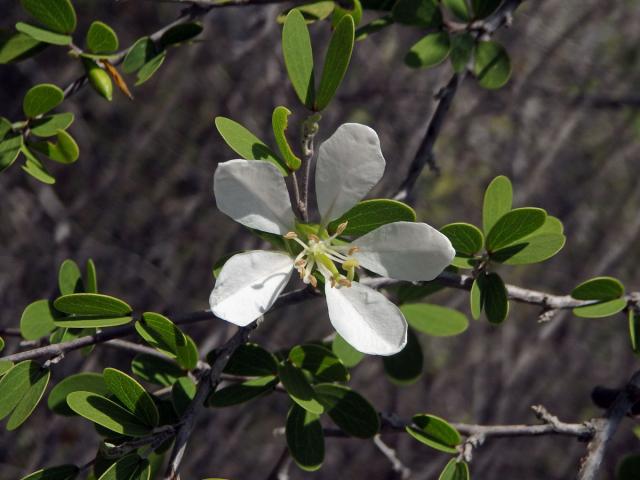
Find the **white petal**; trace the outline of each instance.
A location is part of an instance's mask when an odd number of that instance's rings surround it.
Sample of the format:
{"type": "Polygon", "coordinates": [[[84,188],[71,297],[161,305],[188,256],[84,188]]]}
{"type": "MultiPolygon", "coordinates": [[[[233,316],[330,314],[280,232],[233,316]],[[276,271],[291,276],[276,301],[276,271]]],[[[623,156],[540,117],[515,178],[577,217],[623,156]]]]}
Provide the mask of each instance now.
{"type": "Polygon", "coordinates": [[[262,231],[277,234],[284,234],[293,229],[295,219],[284,179],[275,166],[265,161],[253,160],[231,160],[218,165],[214,175],[214,193],[218,208],[236,221],[248,227],[262,231]]]}
{"type": "Polygon", "coordinates": [[[269,310],[290,279],[293,268],[293,260],[284,253],[264,251],[251,251],[233,256],[224,264],[210,297],[210,306],[213,313],[220,318],[240,326],[248,325],[269,310]]]}
{"type": "Polygon", "coordinates": [[[324,221],[338,218],[366,196],[373,186],[377,184],[383,174],[385,166],[385,161],[381,151],[378,136],[374,130],[364,125],[353,123],[348,123],[340,126],[332,136],[320,145],[317,163],[315,181],[318,206],[321,216],[324,221]]]}
{"type": "Polygon", "coordinates": [[[361,266],[378,274],[400,280],[415,281],[425,281],[432,280],[440,274],[452,261],[455,251],[447,237],[434,228],[424,223],[400,222],[394,222],[380,227],[355,240],[352,244],[360,249],[353,256],[357,259],[361,266]]]}
{"type": "Polygon", "coordinates": [[[357,350],[364,353],[378,355],[392,355],[403,349],[407,341],[407,322],[398,307],[377,291],[354,281],[351,287],[331,287],[327,281],[324,288],[331,322],[338,334],[357,350]]]}

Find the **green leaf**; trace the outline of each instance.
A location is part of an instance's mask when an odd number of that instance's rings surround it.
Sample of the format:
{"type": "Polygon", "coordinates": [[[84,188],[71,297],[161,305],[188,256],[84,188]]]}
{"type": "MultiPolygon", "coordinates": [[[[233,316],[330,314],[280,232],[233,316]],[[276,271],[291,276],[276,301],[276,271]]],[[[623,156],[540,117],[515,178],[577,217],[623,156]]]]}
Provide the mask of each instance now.
{"type": "Polygon", "coordinates": [[[300,159],[293,152],[287,140],[285,133],[288,126],[288,117],[292,112],[284,106],[279,106],[274,109],[272,116],[272,126],[275,138],[281,155],[287,167],[294,171],[299,169],[302,163],[300,159]]]}
{"type": "Polygon", "coordinates": [[[282,47],[286,69],[290,80],[297,95],[302,103],[311,110],[315,101],[314,73],[313,56],[310,35],[302,13],[297,9],[293,9],[287,16],[283,27],[282,36],[282,47]]]}
{"type": "Polygon", "coordinates": [[[0,421],[9,415],[6,427],[9,432],[18,428],[31,414],[41,399],[50,378],[50,370],[31,360],[28,360],[17,364],[4,375],[0,381],[0,391],[2,395],[0,399],[0,421]]]}
{"type": "Polygon", "coordinates": [[[177,357],[176,359],[180,366],[186,370],[191,370],[196,368],[198,361],[198,355],[199,357],[198,349],[193,339],[189,335],[184,334],[186,342],[186,345],[182,346],[178,346],[177,357]]]}
{"type": "Polygon", "coordinates": [[[50,185],[55,183],[55,178],[48,172],[44,166],[27,147],[23,145],[20,150],[26,157],[26,162],[21,168],[27,173],[39,181],[50,185]]]}
{"type": "Polygon", "coordinates": [[[456,429],[443,419],[434,415],[424,414],[417,414],[412,419],[415,426],[407,426],[406,431],[417,440],[435,449],[446,453],[450,453],[454,454],[458,453],[456,446],[460,444],[461,438],[456,429]]]}
{"type": "Polygon", "coordinates": [[[468,466],[465,461],[460,461],[456,458],[452,458],[447,464],[444,469],[439,476],[438,480],[470,480],[469,470],[468,466]]]}
{"type": "Polygon", "coordinates": [[[404,24],[423,27],[438,28],[442,23],[442,15],[438,5],[435,0],[398,0],[393,7],[392,12],[394,21],[404,24]]]}
{"type": "Polygon", "coordinates": [[[275,165],[285,177],[288,173],[286,165],[268,146],[242,125],[226,117],[219,116],[215,118],[215,124],[218,131],[229,147],[237,153],[243,158],[249,160],[265,160],[275,165]]]}
{"type": "Polygon", "coordinates": [[[10,361],[0,359],[0,376],[2,376],[6,374],[14,365],[14,363],[10,361]]]}
{"type": "Polygon", "coordinates": [[[366,399],[356,392],[348,387],[343,385],[324,383],[315,386],[316,393],[318,398],[324,406],[328,414],[335,424],[346,433],[354,437],[361,438],[370,438],[379,432],[380,424],[380,420],[377,412],[373,407],[366,399]]]}
{"type": "Polygon", "coordinates": [[[477,45],[475,51],[474,73],[480,86],[487,89],[498,89],[505,85],[511,76],[511,64],[509,56],[506,50],[499,43],[492,41],[480,41],[477,45]]]}
{"type": "Polygon", "coordinates": [[[517,265],[537,263],[544,261],[552,257],[560,251],[564,246],[567,238],[561,234],[544,234],[540,235],[536,232],[520,240],[517,243],[496,251],[492,253],[491,258],[494,261],[511,265],[517,265]]]}
{"type": "Polygon", "coordinates": [[[355,349],[340,336],[337,333],[332,343],[332,350],[340,359],[347,368],[351,368],[357,365],[363,359],[365,355],[355,349]]]}
{"type": "Polygon", "coordinates": [[[112,52],[118,49],[119,43],[117,35],[113,29],[103,22],[95,20],[90,26],[86,38],[87,48],[94,53],[98,54],[112,52]]]}
{"type": "Polygon", "coordinates": [[[359,28],[355,32],[355,40],[360,41],[366,39],[368,36],[380,31],[393,24],[394,22],[390,14],[382,17],[375,19],[359,28]]]}
{"type": "Polygon", "coordinates": [[[66,377],[62,380],[53,388],[49,394],[47,402],[49,408],[57,414],[65,416],[75,416],[74,411],[70,409],[67,403],[67,397],[71,392],[80,391],[89,392],[104,396],[110,393],[101,374],[90,372],[83,372],[66,377]]]}
{"type": "Polygon", "coordinates": [[[97,273],[95,265],[92,259],[88,259],[86,265],[86,274],[85,289],[86,293],[98,293],[97,273]]]}
{"type": "Polygon", "coordinates": [[[193,353],[194,347],[187,336],[172,322],[166,316],[151,312],[145,312],[135,325],[136,330],[140,335],[148,344],[173,358],[176,358],[178,362],[183,368],[188,369],[194,368],[197,361],[197,352],[193,353]]]}
{"type": "Polygon", "coordinates": [[[10,134],[3,139],[0,143],[0,172],[11,166],[17,158],[21,150],[23,143],[23,138],[21,134],[15,133],[17,134],[10,134]]]}
{"type": "Polygon", "coordinates": [[[0,143],[12,130],[12,126],[11,122],[7,119],[3,117],[0,117],[0,143]]]}
{"type": "Polygon", "coordinates": [[[577,286],[571,293],[572,297],[579,300],[612,300],[621,297],[624,293],[624,285],[617,279],[612,277],[602,276],[590,279],[577,286]]]}
{"type": "Polygon", "coordinates": [[[76,28],[76,13],[70,0],[21,0],[22,7],[36,19],[44,25],[55,32],[68,34],[73,33],[76,28]]]}
{"type": "Polygon", "coordinates": [[[305,370],[311,373],[316,380],[326,382],[340,381],[345,382],[349,380],[349,373],[339,358],[330,350],[322,346],[316,344],[296,345],[289,353],[289,361],[297,367],[305,370]]]}
{"type": "Polygon", "coordinates": [[[0,351],[2,351],[3,350],[5,346],[5,342],[3,338],[1,336],[0,338],[0,351]]]}
{"type": "Polygon", "coordinates": [[[299,467],[306,471],[317,471],[321,466],[324,459],[324,437],[322,427],[319,420],[319,416],[305,410],[294,404],[291,407],[288,413],[285,427],[287,444],[291,456],[299,467]]]}
{"type": "Polygon", "coordinates": [[[131,364],[132,373],[141,379],[151,383],[163,386],[171,386],[179,378],[185,374],[181,368],[174,362],[167,359],[166,360],[154,355],[146,354],[139,354],[133,360],[131,364]]]}
{"type": "Polygon", "coordinates": [[[448,32],[435,32],[427,35],[412,46],[406,55],[404,59],[405,64],[413,68],[429,68],[437,65],[443,62],[449,55],[451,45],[448,32]]]}
{"type": "Polygon", "coordinates": [[[32,303],[26,307],[21,317],[20,324],[20,332],[23,338],[27,340],[37,340],[51,333],[56,327],[55,320],[60,318],[60,314],[55,311],[52,304],[49,300],[39,300],[32,303]]]}
{"type": "Polygon", "coordinates": [[[321,111],[327,107],[341,83],[347,70],[353,50],[355,25],[352,15],[345,15],[338,23],[331,38],[326,55],[318,90],[315,100],[315,106],[314,110],[321,111]]]}
{"type": "MultiPolygon", "coordinates": [[[[475,39],[468,33],[464,32],[450,37],[451,44],[450,59],[455,72],[460,73],[465,70],[472,57],[475,45],[475,39]]],[[[464,0],[455,0],[459,2],[464,0]]]]}
{"type": "Polygon", "coordinates": [[[319,414],[323,413],[324,409],[322,405],[316,397],[315,391],[307,379],[303,371],[288,361],[283,362],[285,363],[279,365],[278,370],[280,381],[286,390],[292,400],[306,410],[312,413],[319,414]]]}
{"type": "Polygon", "coordinates": [[[122,67],[123,72],[128,74],[133,73],[140,69],[157,55],[157,51],[154,42],[148,37],[139,38],[128,51],[123,62],[122,67]]]}
{"type": "Polygon", "coordinates": [[[464,22],[470,21],[473,16],[470,10],[466,0],[443,0],[443,4],[460,20],[464,22]]]}
{"type": "MultiPolygon", "coordinates": [[[[238,347],[228,361],[224,369],[224,373],[241,376],[262,376],[277,375],[278,368],[276,359],[271,353],[254,343],[247,343],[238,347]]],[[[215,362],[215,349],[206,357],[209,363],[215,362]]]]}
{"type": "Polygon", "coordinates": [[[509,308],[508,299],[508,294],[504,283],[499,275],[495,273],[482,274],[477,278],[481,296],[481,305],[489,322],[495,324],[501,324],[507,317],[509,308]]]}
{"type": "Polygon", "coordinates": [[[409,283],[399,285],[396,291],[398,301],[398,305],[419,301],[425,297],[443,289],[443,286],[434,282],[427,282],[416,285],[409,283]]]}
{"type": "Polygon", "coordinates": [[[241,383],[235,383],[216,391],[209,397],[208,402],[209,406],[220,408],[244,403],[262,396],[273,391],[278,383],[278,378],[272,375],[249,380],[241,383]]]}
{"type": "Polygon", "coordinates": [[[70,315],[70,316],[58,318],[55,322],[55,326],[74,329],[87,328],[102,328],[120,326],[131,322],[132,318],[130,315],[122,316],[92,315],[70,315]]]}
{"type": "Polygon", "coordinates": [[[408,304],[402,305],[401,310],[407,321],[412,327],[421,332],[432,336],[441,337],[454,336],[462,333],[468,329],[468,319],[464,314],[456,310],[437,305],[422,303],[416,304],[408,304]]]}
{"type": "Polygon", "coordinates": [[[151,470],[149,462],[134,453],[121,458],[107,469],[97,480],[149,480],[150,478],[151,470]]]}
{"type": "Polygon", "coordinates": [[[72,136],[63,130],[59,130],[56,135],[57,143],[48,142],[36,142],[31,144],[30,146],[50,159],[59,163],[66,164],[74,163],[79,158],[79,148],[72,136]]]}
{"type": "Polygon", "coordinates": [[[502,175],[494,178],[488,186],[484,194],[483,211],[483,230],[486,236],[499,219],[511,210],[512,206],[512,199],[513,195],[511,182],[507,177],[502,175]]]}
{"type": "Polygon", "coordinates": [[[112,368],[106,368],[103,372],[104,382],[111,393],[117,398],[119,402],[138,418],[151,427],[157,426],[159,421],[159,412],[152,398],[138,382],[123,372],[112,368]]]}
{"type": "Polygon", "coordinates": [[[46,48],[48,45],[39,41],[28,35],[20,32],[16,33],[5,31],[0,31],[0,64],[6,64],[20,61],[24,59],[29,58],[46,48]]]}
{"type": "Polygon", "coordinates": [[[482,310],[482,296],[480,286],[480,282],[477,277],[473,282],[472,287],[470,291],[470,309],[472,316],[475,320],[479,320],[482,310]]]}
{"type": "Polygon", "coordinates": [[[352,6],[351,8],[343,8],[340,4],[336,3],[333,10],[332,23],[332,28],[336,27],[342,19],[343,17],[348,15],[352,17],[356,27],[360,23],[363,13],[363,8],[360,0],[351,0],[352,6]]]}
{"type": "Polygon", "coordinates": [[[486,238],[486,247],[489,252],[493,252],[514,244],[542,227],[546,220],[546,212],[539,208],[526,207],[512,210],[501,217],[490,230],[486,238]]]}
{"type": "Polygon", "coordinates": [[[27,117],[32,118],[48,112],[60,104],[64,99],[64,93],[60,88],[52,84],[40,84],[31,88],[25,95],[23,102],[23,111],[27,117]]]}
{"type": "Polygon", "coordinates": [[[419,379],[423,371],[423,355],[422,348],[413,330],[408,328],[407,343],[403,350],[394,355],[383,357],[383,364],[385,373],[393,383],[401,386],[413,384],[419,379]]]}
{"type": "Polygon", "coordinates": [[[65,130],[74,122],[74,114],[67,112],[63,113],[50,115],[33,121],[30,126],[30,130],[33,135],[44,137],[49,137],[57,134],[59,130],[65,130]]]}
{"type": "Polygon", "coordinates": [[[59,270],[58,279],[58,284],[61,295],[66,295],[76,293],[82,293],[83,289],[82,276],[79,268],[76,262],[70,259],[66,259],[62,263],[59,270]]]}
{"type": "Polygon", "coordinates": [[[101,294],[85,293],[78,293],[74,294],[64,295],[55,300],[54,307],[61,312],[69,314],[82,315],[126,316],[132,313],[132,308],[125,302],[117,298],[101,294]]]}
{"type": "Polygon", "coordinates": [[[413,222],[416,220],[416,215],[414,210],[406,204],[395,200],[385,199],[372,199],[362,201],[345,213],[340,218],[329,223],[328,229],[331,233],[335,232],[340,224],[348,222],[347,228],[343,231],[342,235],[349,236],[361,236],[385,224],[402,221],[413,222]]]}
{"type": "Polygon", "coordinates": [[[33,40],[49,44],[66,46],[72,44],[72,37],[70,36],[52,32],[48,30],[22,22],[17,22],[15,26],[16,30],[32,38],[33,40]]]}
{"type": "Polygon", "coordinates": [[[70,393],[67,397],[67,402],[70,408],[79,415],[114,432],[124,435],[133,437],[144,436],[151,432],[151,428],[147,425],[143,424],[136,416],[118,404],[100,395],[94,393],[81,391],[77,391],[70,393]]]}
{"type": "Polygon", "coordinates": [[[480,19],[484,18],[488,16],[495,11],[502,2],[502,0],[471,0],[471,3],[475,18],[480,19]]]}
{"type": "Polygon", "coordinates": [[[63,465],[39,470],[21,478],[21,480],[74,480],[80,472],[80,469],[74,465],[63,465]]]}
{"type": "Polygon", "coordinates": [[[186,42],[198,36],[203,30],[202,24],[195,22],[189,22],[176,25],[167,30],[161,37],[159,41],[161,47],[164,48],[186,42]]]}
{"type": "Polygon", "coordinates": [[[460,223],[455,223],[449,224],[441,228],[441,232],[450,240],[456,252],[456,256],[472,256],[479,252],[483,247],[484,239],[482,232],[478,228],[471,224],[459,222],[460,223]]]}
{"type": "MultiPolygon", "coordinates": [[[[301,12],[307,24],[313,23],[317,21],[326,19],[337,7],[334,1],[328,1],[323,0],[294,7],[301,12]]],[[[284,23],[288,14],[293,8],[289,8],[277,16],[276,21],[281,24],[284,23]]]]}
{"type": "Polygon", "coordinates": [[[150,79],[162,65],[166,57],[166,51],[162,51],[156,55],[144,64],[138,71],[135,86],[141,85],[150,79]]]}
{"type": "Polygon", "coordinates": [[[188,377],[181,377],[173,384],[171,400],[177,415],[182,416],[195,396],[197,389],[196,383],[188,377]]]}
{"type": "Polygon", "coordinates": [[[628,316],[628,320],[630,340],[632,351],[636,354],[640,354],[640,314],[633,308],[629,308],[628,316]]]}
{"type": "Polygon", "coordinates": [[[625,456],[620,462],[616,470],[616,480],[638,480],[638,472],[640,472],[640,455],[635,454],[625,456]]]}
{"type": "Polygon", "coordinates": [[[627,301],[624,297],[612,300],[604,301],[584,306],[573,308],[573,314],[578,317],[587,318],[601,318],[614,315],[622,311],[627,305],[627,301]]]}

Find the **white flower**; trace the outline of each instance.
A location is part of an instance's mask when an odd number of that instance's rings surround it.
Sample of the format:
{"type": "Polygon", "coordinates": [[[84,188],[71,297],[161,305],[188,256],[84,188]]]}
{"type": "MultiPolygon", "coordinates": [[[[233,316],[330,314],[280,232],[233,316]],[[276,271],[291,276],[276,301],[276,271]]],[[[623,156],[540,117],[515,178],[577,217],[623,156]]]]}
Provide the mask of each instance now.
{"type": "Polygon", "coordinates": [[[312,272],[317,269],[325,279],[325,293],[330,320],[336,331],[357,350],[367,354],[392,355],[402,350],[406,343],[407,323],[399,309],[381,293],[353,280],[355,268],[360,266],[381,275],[407,281],[432,280],[449,265],[455,253],[448,238],[426,223],[398,222],[384,225],[358,238],[349,245],[335,240],[347,225],[342,225],[332,237],[324,229],[331,219],[338,218],[358,203],[382,177],[385,165],[377,134],[367,126],[350,123],[342,125],[319,149],[315,181],[317,201],[322,220],[318,235],[306,235],[306,242],[295,232],[296,222],[284,179],[275,167],[266,161],[246,160],[232,160],[218,165],[214,178],[214,193],[220,210],[238,222],[253,229],[279,235],[300,245],[301,251],[295,258],[284,252],[252,251],[235,255],[225,263],[210,297],[211,311],[219,317],[240,326],[248,325],[269,310],[287,284],[295,268],[305,283],[318,284],[312,272]]]}

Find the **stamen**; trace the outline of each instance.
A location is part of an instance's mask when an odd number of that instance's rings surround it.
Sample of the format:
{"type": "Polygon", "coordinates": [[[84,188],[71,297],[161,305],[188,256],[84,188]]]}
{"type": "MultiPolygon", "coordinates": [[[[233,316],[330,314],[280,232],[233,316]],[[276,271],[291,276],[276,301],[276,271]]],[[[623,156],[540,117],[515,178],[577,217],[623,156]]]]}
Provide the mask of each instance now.
{"type": "Polygon", "coordinates": [[[291,231],[287,233],[284,236],[285,239],[294,239],[298,237],[298,236],[295,232],[291,231]]]}
{"type": "Polygon", "coordinates": [[[317,280],[315,276],[311,275],[309,278],[311,285],[315,288],[317,288],[317,280]]]}
{"type": "Polygon", "coordinates": [[[346,222],[341,223],[336,230],[335,235],[339,235],[342,234],[347,227],[348,225],[348,221],[344,221],[346,222]]]}
{"type": "Polygon", "coordinates": [[[338,279],[338,284],[342,286],[349,287],[351,287],[352,282],[348,279],[344,277],[342,277],[338,279]]]}
{"type": "Polygon", "coordinates": [[[309,240],[313,241],[317,243],[320,243],[320,241],[319,237],[314,234],[308,234],[308,236],[309,240]]]}
{"type": "Polygon", "coordinates": [[[349,249],[348,254],[350,256],[359,251],[361,250],[356,246],[354,246],[349,249]]]}

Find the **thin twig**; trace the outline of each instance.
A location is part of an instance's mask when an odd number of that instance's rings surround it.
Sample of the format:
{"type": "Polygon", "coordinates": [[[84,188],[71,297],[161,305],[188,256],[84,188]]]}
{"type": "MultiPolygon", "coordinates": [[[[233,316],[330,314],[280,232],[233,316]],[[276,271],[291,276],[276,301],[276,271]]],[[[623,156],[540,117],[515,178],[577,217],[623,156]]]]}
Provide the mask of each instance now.
{"type": "MultiPolygon", "coordinates": [[[[462,82],[467,74],[467,69],[459,73],[454,73],[445,86],[436,96],[437,106],[427,125],[426,132],[410,165],[406,176],[399,188],[393,195],[393,199],[411,202],[412,191],[423,169],[428,165],[432,171],[439,174],[439,169],[435,160],[434,148],[450,109],[453,100],[462,82]]],[[[475,22],[469,26],[468,30],[474,37],[483,39],[491,37],[498,28],[510,25],[513,13],[524,0],[506,0],[495,12],[486,19],[475,22]]]]}
{"type": "Polygon", "coordinates": [[[580,471],[578,476],[578,480],[595,480],[599,472],[606,450],[618,427],[622,420],[632,408],[640,399],[640,371],[636,371],[633,375],[625,387],[618,395],[615,401],[607,410],[603,418],[594,422],[596,431],[593,438],[587,447],[587,455],[582,461],[580,471]]]}
{"type": "MultiPolygon", "coordinates": [[[[125,337],[135,333],[135,327],[130,324],[124,326],[112,328],[105,330],[99,331],[94,334],[69,341],[37,348],[1,357],[0,360],[4,360],[16,362],[43,357],[54,357],[92,345],[101,344],[113,339],[125,337]]],[[[314,292],[306,288],[300,288],[280,295],[278,299],[272,308],[272,311],[285,306],[294,304],[305,300],[314,296],[314,292]]],[[[170,316],[175,324],[180,325],[218,319],[208,310],[203,310],[185,314],[170,316]]]]}
{"type": "Polygon", "coordinates": [[[398,473],[401,479],[406,479],[410,478],[411,470],[403,464],[403,462],[399,459],[395,450],[383,442],[379,434],[374,436],[373,441],[376,446],[384,456],[388,459],[392,466],[393,471],[398,473]]]}
{"type": "Polygon", "coordinates": [[[216,357],[210,369],[203,371],[197,387],[196,394],[181,418],[181,423],[177,431],[174,445],[165,474],[165,480],[179,480],[179,470],[196,418],[205,405],[207,399],[211,393],[215,391],[219,383],[222,372],[232,354],[241,345],[247,342],[250,333],[259,325],[260,319],[245,327],[242,327],[223,345],[216,351],[216,357]]]}

